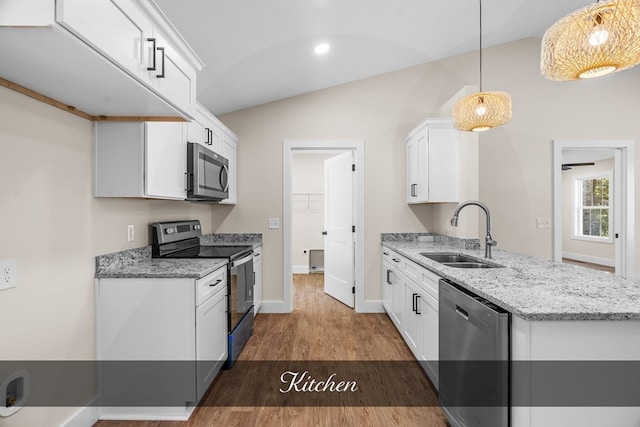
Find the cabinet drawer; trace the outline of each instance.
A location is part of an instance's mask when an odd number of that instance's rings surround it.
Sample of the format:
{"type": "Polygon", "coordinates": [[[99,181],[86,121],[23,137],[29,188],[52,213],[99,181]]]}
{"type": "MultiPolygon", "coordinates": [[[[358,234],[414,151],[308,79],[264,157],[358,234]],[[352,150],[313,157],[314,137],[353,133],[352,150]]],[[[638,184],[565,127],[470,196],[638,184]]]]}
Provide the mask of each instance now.
{"type": "Polygon", "coordinates": [[[438,299],[438,290],[439,286],[438,284],[440,277],[436,274],[428,270],[421,268],[421,278],[420,283],[425,290],[431,294],[434,298],[438,299]]]}
{"type": "Polygon", "coordinates": [[[196,306],[199,306],[218,292],[226,288],[227,284],[227,268],[224,266],[203,278],[196,281],[196,306]]]}

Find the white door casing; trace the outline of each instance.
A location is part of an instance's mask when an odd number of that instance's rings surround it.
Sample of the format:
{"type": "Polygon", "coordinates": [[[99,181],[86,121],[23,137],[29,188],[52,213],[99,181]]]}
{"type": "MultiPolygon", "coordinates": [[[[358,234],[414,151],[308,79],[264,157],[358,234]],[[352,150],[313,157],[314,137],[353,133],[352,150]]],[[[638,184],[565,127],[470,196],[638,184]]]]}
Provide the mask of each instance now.
{"type": "Polygon", "coordinates": [[[614,149],[615,154],[614,187],[614,232],[618,234],[618,239],[614,239],[615,245],[615,260],[616,274],[626,277],[635,277],[635,260],[635,216],[634,149],[634,141],[630,140],[553,140],[553,261],[562,262],[562,151],[576,149],[614,149]]]}
{"type": "Polygon", "coordinates": [[[349,151],[325,160],[324,165],[325,192],[324,213],[324,257],[324,292],[353,309],[355,288],[354,276],[354,235],[353,196],[354,192],[353,177],[355,171],[352,170],[353,160],[353,153],[349,151]]]}
{"type": "MultiPolygon", "coordinates": [[[[354,200],[355,204],[354,215],[356,228],[355,237],[355,312],[383,312],[382,302],[378,300],[365,300],[365,199],[365,141],[361,139],[333,139],[329,140],[283,140],[283,275],[284,285],[282,300],[263,300],[261,312],[266,313],[290,313],[293,309],[292,245],[291,241],[292,231],[291,223],[292,211],[292,187],[291,182],[292,160],[292,152],[299,150],[326,150],[353,151],[356,170],[354,175],[355,191],[354,200]]],[[[269,286],[265,280],[265,289],[269,286]]]]}

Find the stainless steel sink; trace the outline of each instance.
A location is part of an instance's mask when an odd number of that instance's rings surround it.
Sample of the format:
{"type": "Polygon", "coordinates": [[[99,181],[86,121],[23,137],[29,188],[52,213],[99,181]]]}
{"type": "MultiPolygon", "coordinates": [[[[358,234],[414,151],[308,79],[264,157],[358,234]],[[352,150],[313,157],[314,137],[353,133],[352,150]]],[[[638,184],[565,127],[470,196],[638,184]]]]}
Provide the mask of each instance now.
{"type": "Polygon", "coordinates": [[[425,257],[449,267],[460,268],[491,268],[502,267],[502,266],[494,263],[463,254],[457,253],[442,253],[438,252],[434,253],[429,253],[425,252],[419,254],[425,257]]]}
{"type": "Polygon", "coordinates": [[[459,268],[493,268],[497,267],[496,265],[478,262],[452,262],[450,263],[442,263],[442,264],[450,267],[459,268]]]}

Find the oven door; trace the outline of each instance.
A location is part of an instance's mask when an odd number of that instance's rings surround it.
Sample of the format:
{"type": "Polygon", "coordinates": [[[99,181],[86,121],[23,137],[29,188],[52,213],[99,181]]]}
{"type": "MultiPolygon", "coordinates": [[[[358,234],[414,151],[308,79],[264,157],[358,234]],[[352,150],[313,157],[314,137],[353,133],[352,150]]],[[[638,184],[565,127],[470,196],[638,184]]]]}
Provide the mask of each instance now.
{"type": "Polygon", "coordinates": [[[198,201],[218,201],[228,198],[228,160],[207,148],[197,143],[187,142],[187,199],[198,201]]]}
{"type": "Polygon", "coordinates": [[[242,319],[246,312],[252,308],[253,304],[253,289],[254,285],[253,262],[253,254],[251,251],[247,256],[231,262],[230,267],[230,284],[229,307],[230,319],[229,332],[233,331],[238,324],[242,319]]]}

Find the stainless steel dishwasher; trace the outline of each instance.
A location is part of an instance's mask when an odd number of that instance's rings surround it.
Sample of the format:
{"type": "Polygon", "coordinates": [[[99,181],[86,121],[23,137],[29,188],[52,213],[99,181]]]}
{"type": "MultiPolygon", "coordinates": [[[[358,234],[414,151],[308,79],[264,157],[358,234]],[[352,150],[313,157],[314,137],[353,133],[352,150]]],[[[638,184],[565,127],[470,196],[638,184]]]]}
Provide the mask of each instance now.
{"type": "Polygon", "coordinates": [[[439,281],[439,396],[441,405],[452,427],[505,427],[510,425],[510,313],[490,302],[445,279],[439,281]]]}

